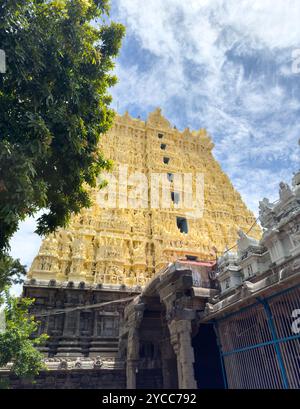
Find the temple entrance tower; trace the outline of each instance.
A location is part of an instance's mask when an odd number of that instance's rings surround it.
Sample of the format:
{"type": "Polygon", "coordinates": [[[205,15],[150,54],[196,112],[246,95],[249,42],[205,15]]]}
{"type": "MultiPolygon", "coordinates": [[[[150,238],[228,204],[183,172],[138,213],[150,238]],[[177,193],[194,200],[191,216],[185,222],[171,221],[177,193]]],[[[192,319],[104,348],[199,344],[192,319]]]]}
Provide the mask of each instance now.
{"type": "MultiPolygon", "coordinates": [[[[101,148],[106,158],[114,160],[114,167],[106,190],[92,192],[94,205],[72,218],[68,228],[59,230],[45,238],[28,274],[28,278],[45,281],[52,280],[59,282],[84,282],[90,285],[108,285],[117,288],[124,285],[128,288],[141,288],[159,271],[169,263],[186,256],[197,257],[202,260],[208,260],[235,243],[238,230],[248,231],[255,221],[253,214],[249,211],[212,154],[213,143],[205,130],[193,131],[186,129],[182,132],[173,127],[162,115],[160,108],[149,114],[146,122],[131,118],[128,113],[122,116],[117,115],[113,126],[109,132],[102,137],[101,148]],[[157,190],[157,178],[163,178],[166,188],[164,197],[160,185],[157,190]]],[[[250,234],[257,239],[260,235],[260,229],[255,225],[250,234]]]]}

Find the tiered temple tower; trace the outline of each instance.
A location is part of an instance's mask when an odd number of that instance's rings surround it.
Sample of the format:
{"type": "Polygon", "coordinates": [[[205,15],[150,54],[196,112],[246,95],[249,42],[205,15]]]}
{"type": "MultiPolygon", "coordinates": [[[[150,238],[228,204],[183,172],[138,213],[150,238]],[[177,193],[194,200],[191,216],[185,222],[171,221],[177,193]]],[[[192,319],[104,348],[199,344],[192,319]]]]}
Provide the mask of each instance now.
{"type": "MultiPolygon", "coordinates": [[[[249,211],[212,154],[213,144],[205,129],[191,132],[188,128],[181,132],[171,125],[161,114],[161,110],[157,109],[149,115],[146,122],[131,118],[127,112],[124,116],[116,116],[114,124],[110,131],[102,137],[101,147],[106,157],[114,161],[113,173],[118,183],[116,194],[116,206],[103,208],[99,204],[99,193],[93,190],[94,205],[73,217],[68,229],[61,229],[45,238],[28,274],[28,279],[62,282],[84,282],[88,284],[99,284],[132,287],[143,286],[157,272],[170,262],[187,256],[209,261],[215,257],[214,252],[220,253],[235,243],[239,228],[246,233],[255,222],[253,214],[249,211]],[[182,206],[183,188],[176,184],[176,174],[192,174],[193,195],[196,189],[197,174],[204,174],[204,195],[203,216],[199,217],[182,206]],[[170,207],[151,206],[151,174],[165,174],[170,190],[170,207]],[[120,205],[122,196],[133,197],[137,190],[131,175],[137,172],[141,173],[150,183],[139,192],[140,208],[120,205]],[[127,169],[128,179],[120,181],[120,169],[127,169]]],[[[249,234],[257,240],[260,236],[260,228],[255,225],[249,234]]],[[[105,195],[112,195],[113,186],[109,182],[107,191],[100,192],[102,199],[105,195]]]]}

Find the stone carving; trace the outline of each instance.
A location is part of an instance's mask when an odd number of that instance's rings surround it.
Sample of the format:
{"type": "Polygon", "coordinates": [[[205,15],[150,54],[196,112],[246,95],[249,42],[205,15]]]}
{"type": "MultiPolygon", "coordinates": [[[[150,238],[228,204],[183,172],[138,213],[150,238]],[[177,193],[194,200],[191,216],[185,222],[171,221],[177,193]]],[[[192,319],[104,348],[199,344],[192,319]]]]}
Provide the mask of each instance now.
{"type": "Polygon", "coordinates": [[[94,364],[93,364],[95,369],[98,369],[102,367],[103,366],[103,362],[100,356],[97,356],[94,360],[94,364]]]}
{"type": "Polygon", "coordinates": [[[133,253],[133,257],[134,263],[144,263],[145,261],[145,244],[143,243],[134,242],[132,251],[133,253]]]}
{"type": "Polygon", "coordinates": [[[259,214],[261,223],[263,227],[270,227],[275,224],[276,220],[275,222],[274,205],[266,198],[263,199],[263,200],[259,202],[259,214]]]}
{"type": "Polygon", "coordinates": [[[63,370],[67,370],[68,368],[68,363],[66,359],[61,359],[60,363],[59,364],[59,369],[63,370]]]}
{"type": "Polygon", "coordinates": [[[57,250],[57,240],[55,236],[56,235],[51,234],[45,238],[42,243],[40,251],[40,255],[45,255],[56,256],[57,250]]]}
{"type": "Polygon", "coordinates": [[[294,173],[292,181],[292,185],[294,189],[298,189],[296,188],[300,187],[300,169],[299,171],[294,173]]]}
{"type": "Polygon", "coordinates": [[[171,127],[170,123],[167,119],[162,116],[161,109],[159,108],[157,108],[154,112],[150,113],[147,120],[147,124],[148,124],[156,128],[169,128],[171,127]]]}
{"type": "Polygon", "coordinates": [[[280,200],[282,200],[284,202],[290,199],[293,195],[293,193],[290,187],[287,183],[283,182],[280,182],[279,186],[280,188],[279,192],[280,200]]]}
{"type": "Polygon", "coordinates": [[[84,257],[84,250],[85,248],[84,241],[80,240],[80,238],[78,238],[74,241],[73,250],[73,258],[80,258],[84,257]]]}
{"type": "Polygon", "coordinates": [[[81,369],[82,367],[82,363],[80,358],[78,357],[75,362],[74,365],[76,369],[81,369]]]}
{"type": "MultiPolygon", "coordinates": [[[[117,115],[113,127],[101,139],[101,148],[105,156],[115,161],[114,176],[119,179],[119,165],[127,165],[128,176],[137,171],[145,175],[164,172],[173,175],[177,173],[204,173],[205,191],[205,211],[202,218],[190,220],[187,212],[188,234],[181,233],[177,225],[177,217],[185,217],[185,212],[173,207],[169,209],[157,208],[103,208],[97,203],[98,190],[90,190],[93,201],[92,207],[73,216],[68,227],[46,237],[39,252],[32,265],[28,277],[48,281],[52,278],[59,282],[73,281],[77,285],[82,281],[90,284],[144,286],[155,273],[172,261],[186,256],[188,249],[200,259],[211,259],[211,247],[215,246],[220,254],[226,243],[230,247],[236,240],[235,233],[238,227],[247,232],[255,220],[252,213],[248,210],[212,155],[211,151],[213,144],[206,130],[191,131],[187,129],[183,132],[171,127],[168,120],[164,118],[160,108],[149,114],[147,122],[133,118],[127,113],[121,117],[117,115]],[[168,165],[163,162],[164,155],[171,159],[168,165]],[[161,143],[166,144],[166,149],[162,152],[161,143]]],[[[250,234],[259,239],[261,233],[259,227],[255,226],[250,234]]],[[[124,186],[124,181],[120,180],[120,185],[124,186]]],[[[193,180],[193,189],[197,181],[193,180]]]]}
{"type": "Polygon", "coordinates": [[[239,236],[237,243],[239,252],[245,251],[245,250],[251,246],[258,246],[258,241],[248,236],[240,229],[238,232],[238,236],[239,236]]]}
{"type": "Polygon", "coordinates": [[[300,245],[300,224],[296,224],[296,225],[293,224],[291,225],[290,236],[293,242],[294,246],[296,246],[300,245]]]}

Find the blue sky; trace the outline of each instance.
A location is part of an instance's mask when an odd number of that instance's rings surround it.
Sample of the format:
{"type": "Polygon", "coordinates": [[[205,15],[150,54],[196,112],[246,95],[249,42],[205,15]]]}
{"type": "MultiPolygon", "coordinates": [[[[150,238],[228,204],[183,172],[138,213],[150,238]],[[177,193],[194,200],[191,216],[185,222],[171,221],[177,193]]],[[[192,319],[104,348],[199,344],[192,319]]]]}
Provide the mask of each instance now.
{"type": "MultiPolygon", "coordinates": [[[[112,0],[111,18],[124,24],[128,30],[121,53],[116,63],[116,73],[120,81],[112,91],[114,99],[113,107],[123,114],[127,109],[131,115],[145,119],[150,111],[159,105],[167,118],[180,129],[206,127],[215,143],[214,154],[250,208],[257,213],[258,201],[264,197],[276,200],[278,191],[278,185],[281,180],[290,181],[293,172],[299,168],[299,148],[297,142],[300,137],[300,64],[295,64],[294,52],[300,49],[300,0],[157,0],[112,0]],[[299,70],[292,70],[293,62],[299,70]]],[[[40,245],[40,238],[33,233],[35,226],[34,218],[23,223],[11,242],[13,256],[18,257],[26,264],[30,264],[40,245]]]]}

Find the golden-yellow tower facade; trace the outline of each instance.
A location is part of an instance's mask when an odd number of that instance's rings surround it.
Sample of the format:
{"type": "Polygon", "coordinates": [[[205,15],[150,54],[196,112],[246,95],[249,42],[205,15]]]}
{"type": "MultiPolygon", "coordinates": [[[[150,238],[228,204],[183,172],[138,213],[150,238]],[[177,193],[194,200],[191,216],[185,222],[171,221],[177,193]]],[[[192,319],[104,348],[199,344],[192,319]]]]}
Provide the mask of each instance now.
{"type": "Polygon", "coordinates": [[[235,190],[227,176],[212,155],[213,143],[205,130],[193,131],[186,129],[182,132],[171,126],[168,120],[162,116],[160,108],[148,115],[147,121],[132,118],[128,113],[122,116],[116,116],[113,126],[101,139],[101,147],[106,157],[113,160],[114,164],[112,175],[115,179],[116,183],[110,181],[104,191],[92,191],[94,205],[73,217],[67,229],[61,229],[45,238],[28,274],[29,279],[83,282],[91,284],[125,285],[130,287],[143,286],[155,273],[171,262],[187,256],[197,257],[202,260],[211,260],[214,256],[214,252],[220,253],[236,243],[238,229],[246,232],[254,225],[249,234],[255,238],[260,238],[260,228],[255,225],[255,218],[242,201],[240,194],[235,190]],[[194,209],[182,207],[182,196],[186,194],[183,184],[178,183],[177,175],[190,177],[191,187],[188,191],[194,198],[196,185],[202,179],[202,200],[199,213],[194,209]],[[150,193],[153,175],[165,175],[170,195],[170,205],[166,206],[157,205],[150,193]],[[99,200],[99,194],[104,201],[109,197],[117,200],[109,206],[99,200]],[[120,168],[128,177],[120,181],[120,168]],[[133,196],[138,199],[138,205],[132,205],[132,200],[133,196]],[[142,188],[136,188],[141,180],[146,181],[142,188]],[[121,199],[126,195],[126,206],[121,199]],[[197,180],[197,175],[203,176],[197,180]]]}

